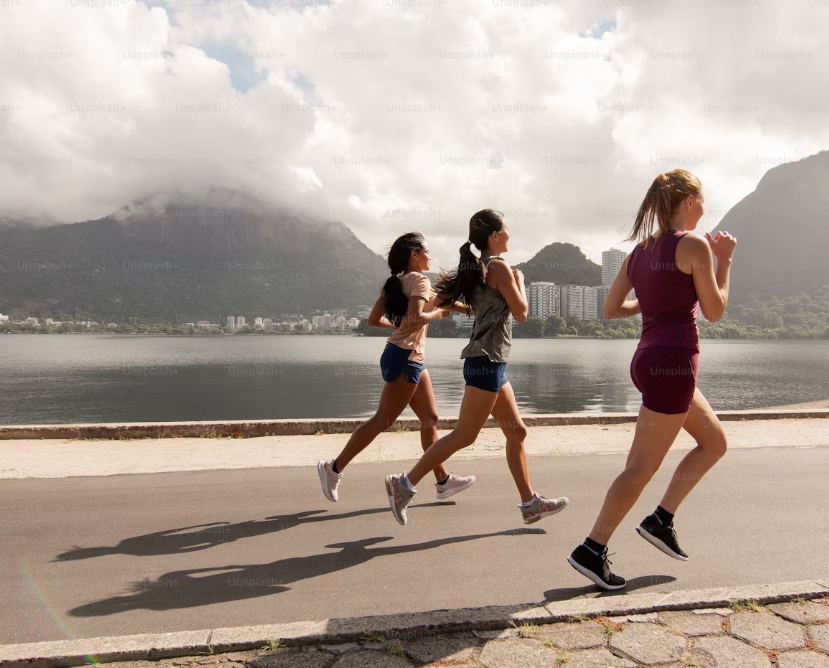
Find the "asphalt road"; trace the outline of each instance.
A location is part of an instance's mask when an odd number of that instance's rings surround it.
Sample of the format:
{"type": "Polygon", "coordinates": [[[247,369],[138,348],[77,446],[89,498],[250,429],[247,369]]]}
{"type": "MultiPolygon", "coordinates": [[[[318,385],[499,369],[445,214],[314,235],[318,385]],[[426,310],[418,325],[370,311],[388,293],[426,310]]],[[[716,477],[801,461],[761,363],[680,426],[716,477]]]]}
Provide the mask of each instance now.
{"type": "MultiPolygon", "coordinates": [[[[478,475],[477,485],[448,502],[436,503],[431,480],[422,482],[406,528],[397,525],[388,509],[382,476],[403,467],[392,464],[353,464],[341,484],[341,503],[331,504],[321,495],[316,468],[276,468],[37,480],[0,480],[0,644],[247,625],[338,617],[562,599],[594,594],[598,591],[564,561],[589,530],[608,486],[625,462],[621,455],[530,458],[530,473],[538,492],[568,496],[572,504],[563,513],[526,528],[521,521],[517,495],[504,460],[457,461],[458,472],[478,475]]],[[[829,576],[827,519],[829,448],[776,448],[732,451],[699,486],[677,516],[676,527],[690,562],[671,560],[637,536],[633,527],[655,507],[680,455],[671,455],[611,544],[613,569],[629,579],[629,591],[660,591],[809,579],[829,576]]]]}

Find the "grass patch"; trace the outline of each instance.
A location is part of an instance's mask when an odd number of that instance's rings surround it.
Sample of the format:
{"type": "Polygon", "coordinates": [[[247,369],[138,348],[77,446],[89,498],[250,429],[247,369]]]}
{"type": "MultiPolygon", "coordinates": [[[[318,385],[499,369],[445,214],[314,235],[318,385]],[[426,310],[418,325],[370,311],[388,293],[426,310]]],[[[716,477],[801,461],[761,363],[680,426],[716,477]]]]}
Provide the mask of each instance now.
{"type": "Polygon", "coordinates": [[[383,651],[390,654],[403,658],[405,657],[405,650],[403,644],[399,639],[394,641],[390,641],[385,643],[383,647],[383,651]]]}
{"type": "Polygon", "coordinates": [[[757,600],[749,599],[750,600],[739,601],[735,601],[730,604],[731,609],[735,612],[745,612],[749,611],[754,612],[758,612],[762,611],[763,607],[757,600]]]}
{"type": "Polygon", "coordinates": [[[566,622],[570,623],[574,623],[590,621],[588,617],[582,614],[577,614],[575,615],[570,615],[566,618],[566,622]]]}
{"type": "Polygon", "coordinates": [[[699,664],[693,656],[685,652],[681,660],[681,664],[690,668],[699,668],[699,664]]]}
{"type": "Polygon", "coordinates": [[[600,617],[595,620],[597,624],[601,625],[609,636],[615,633],[622,632],[624,627],[621,623],[614,622],[607,617],[600,617]]]}
{"type": "Polygon", "coordinates": [[[518,626],[518,633],[519,637],[524,638],[533,638],[537,637],[540,632],[540,628],[536,624],[530,623],[523,623],[518,626]]]}
{"type": "Polygon", "coordinates": [[[274,651],[281,649],[286,645],[279,640],[268,640],[264,646],[260,649],[274,651]]]}
{"type": "Polygon", "coordinates": [[[376,632],[371,631],[367,631],[362,634],[362,639],[367,642],[380,643],[385,643],[386,639],[383,635],[376,632]]]}

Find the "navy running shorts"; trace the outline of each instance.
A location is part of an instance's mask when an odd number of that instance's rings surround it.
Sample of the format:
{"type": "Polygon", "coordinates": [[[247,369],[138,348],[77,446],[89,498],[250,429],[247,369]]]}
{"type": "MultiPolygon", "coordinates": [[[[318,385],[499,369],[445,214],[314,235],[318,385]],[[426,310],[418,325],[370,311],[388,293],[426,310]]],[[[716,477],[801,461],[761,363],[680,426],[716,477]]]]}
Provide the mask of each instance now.
{"type": "Polygon", "coordinates": [[[642,402],[645,407],[655,412],[665,414],[677,414],[689,412],[695,390],[699,359],[699,352],[693,349],[684,347],[660,346],[637,349],[632,359],[630,373],[635,386],[642,394],[642,402]]]}
{"type": "Polygon", "coordinates": [[[466,385],[472,386],[487,391],[497,393],[500,389],[508,380],[505,374],[506,368],[506,363],[499,363],[493,362],[486,356],[467,357],[464,362],[463,374],[466,385]]]}
{"type": "Polygon", "coordinates": [[[406,381],[413,384],[418,384],[422,371],[426,368],[425,363],[408,360],[412,350],[402,348],[388,342],[381,357],[380,363],[382,375],[385,382],[391,382],[397,379],[402,373],[406,381]]]}

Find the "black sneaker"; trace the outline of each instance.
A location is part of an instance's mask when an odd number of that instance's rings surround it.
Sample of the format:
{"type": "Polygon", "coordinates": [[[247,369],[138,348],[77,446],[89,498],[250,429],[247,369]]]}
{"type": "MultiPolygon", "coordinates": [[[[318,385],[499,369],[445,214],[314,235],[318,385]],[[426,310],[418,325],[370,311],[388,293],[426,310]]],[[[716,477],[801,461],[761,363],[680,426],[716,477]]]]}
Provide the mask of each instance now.
{"type": "Polygon", "coordinates": [[[651,514],[642,521],[640,526],[635,529],[643,538],[655,546],[666,554],[678,560],[685,561],[689,559],[688,555],[679,547],[676,533],[673,527],[673,523],[667,525],[663,525],[661,520],[655,514],[651,514]]]}
{"type": "Polygon", "coordinates": [[[600,588],[610,591],[622,589],[626,584],[626,579],[613,574],[610,570],[607,549],[606,547],[602,553],[598,555],[581,543],[572,553],[567,562],[579,572],[590,579],[600,588]]]}

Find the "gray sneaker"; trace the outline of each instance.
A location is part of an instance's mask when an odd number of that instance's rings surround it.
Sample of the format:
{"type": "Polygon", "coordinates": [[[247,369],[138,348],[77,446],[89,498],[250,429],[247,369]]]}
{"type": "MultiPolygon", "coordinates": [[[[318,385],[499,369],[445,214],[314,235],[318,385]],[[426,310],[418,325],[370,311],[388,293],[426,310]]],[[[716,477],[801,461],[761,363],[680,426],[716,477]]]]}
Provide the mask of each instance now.
{"type": "Polygon", "coordinates": [[[561,511],[568,505],[569,501],[567,497],[562,497],[555,499],[549,499],[537,493],[531,504],[527,507],[520,504],[519,505],[523,518],[525,524],[530,524],[538,521],[548,516],[553,515],[561,511]]]}
{"type": "Polygon", "coordinates": [[[445,499],[465,490],[471,486],[476,480],[475,476],[462,477],[457,475],[452,472],[444,484],[436,484],[437,496],[438,499],[445,499]]]}
{"type": "Polygon", "coordinates": [[[416,494],[416,490],[412,489],[411,492],[402,481],[402,476],[394,475],[390,475],[385,477],[385,484],[391,508],[395,518],[400,525],[407,525],[407,509],[416,494]]]}
{"type": "Polygon", "coordinates": [[[332,467],[334,460],[328,461],[320,460],[318,463],[318,471],[320,478],[323,492],[328,499],[333,502],[338,502],[338,493],[337,489],[343,474],[334,472],[332,467]]]}

